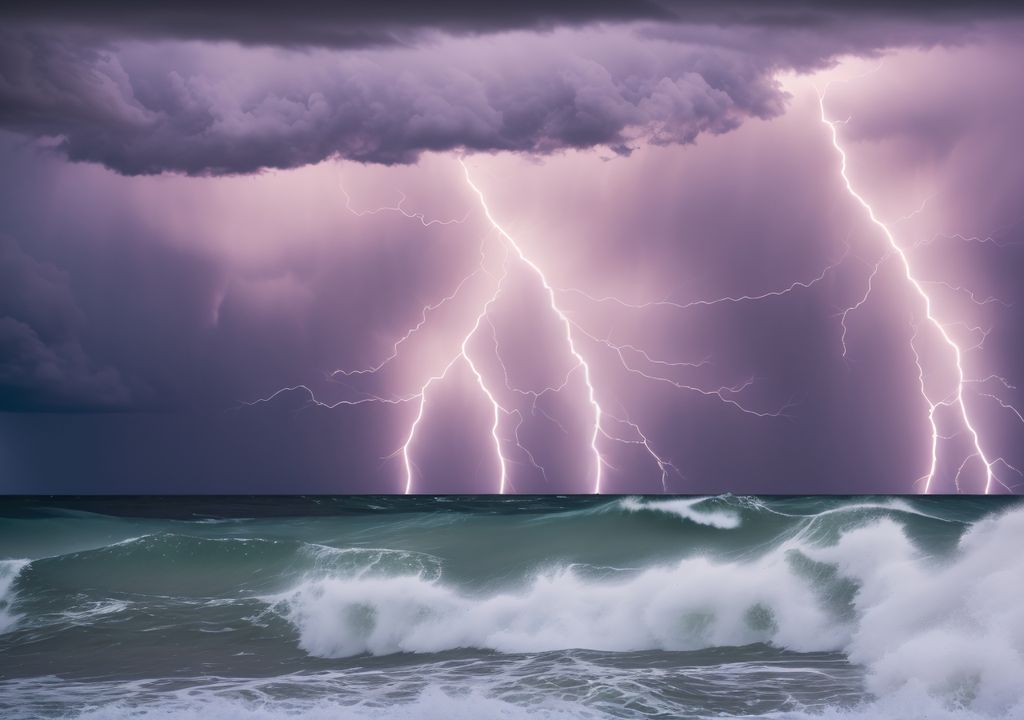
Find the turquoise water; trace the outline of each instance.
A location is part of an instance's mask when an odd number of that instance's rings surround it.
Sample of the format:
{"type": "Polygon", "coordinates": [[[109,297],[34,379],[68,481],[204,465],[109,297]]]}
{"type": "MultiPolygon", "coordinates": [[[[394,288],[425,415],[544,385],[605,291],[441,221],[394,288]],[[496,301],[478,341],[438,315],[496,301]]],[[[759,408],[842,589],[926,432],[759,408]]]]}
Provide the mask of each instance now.
{"type": "Polygon", "coordinates": [[[829,497],[761,498],[724,496],[711,498],[476,497],[296,498],[5,498],[0,503],[0,716],[6,718],[221,718],[547,717],[553,718],[810,717],[1024,717],[1024,505],[1016,499],[972,497],[829,497]]]}

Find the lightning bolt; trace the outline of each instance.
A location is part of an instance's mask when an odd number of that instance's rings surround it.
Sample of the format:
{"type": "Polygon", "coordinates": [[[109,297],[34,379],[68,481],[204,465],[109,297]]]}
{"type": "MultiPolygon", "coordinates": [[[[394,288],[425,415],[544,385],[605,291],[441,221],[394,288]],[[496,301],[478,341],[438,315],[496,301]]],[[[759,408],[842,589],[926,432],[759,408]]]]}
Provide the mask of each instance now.
{"type": "Polygon", "coordinates": [[[412,423],[406,441],[401,450],[406,476],[404,493],[409,494],[413,491],[414,469],[411,447],[426,409],[427,391],[431,385],[444,379],[450,370],[460,359],[464,360],[476,380],[479,387],[491,405],[493,416],[491,436],[494,443],[499,473],[498,488],[499,494],[504,494],[508,478],[507,463],[502,450],[502,442],[499,434],[502,413],[510,413],[501,406],[485,380],[468,349],[468,344],[475,335],[500,294],[508,274],[507,256],[503,264],[503,271],[495,290],[476,317],[471,329],[464,335],[459,347],[459,352],[447,365],[441,373],[428,379],[418,394],[420,401],[417,414],[412,423]]]}
{"type": "Polygon", "coordinates": [[[999,236],[1003,229],[992,234],[980,236],[976,235],[966,235],[959,233],[955,233],[951,235],[946,235],[938,234],[930,238],[918,241],[917,245],[930,245],[936,243],[940,240],[951,240],[966,244],[983,245],[991,245],[999,247],[1009,247],[1020,245],[1021,241],[1004,240],[999,236]]]}
{"type": "Polygon", "coordinates": [[[452,292],[434,303],[426,305],[421,310],[420,320],[396,341],[392,345],[391,352],[378,362],[364,368],[354,369],[338,369],[331,372],[331,377],[365,375],[372,375],[382,370],[399,356],[401,347],[426,325],[430,315],[447,304],[455,300],[462,290],[471,280],[484,271],[481,257],[481,264],[463,278],[452,292]]]}
{"type": "Polygon", "coordinates": [[[873,290],[875,280],[881,268],[890,257],[890,253],[887,252],[874,264],[868,277],[864,292],[853,304],[846,307],[839,313],[841,330],[840,338],[840,342],[842,350],[842,357],[846,359],[848,352],[847,337],[849,332],[848,321],[850,314],[858,310],[867,303],[873,290]]]}
{"type": "Polygon", "coordinates": [[[267,396],[251,401],[244,401],[243,404],[250,407],[269,403],[286,393],[295,392],[301,392],[307,397],[306,404],[330,409],[334,409],[343,406],[355,406],[373,403],[395,405],[408,402],[418,397],[419,395],[388,397],[373,395],[353,400],[345,399],[333,402],[322,401],[318,398],[312,388],[304,384],[282,387],[267,396]]]}
{"type": "Polygon", "coordinates": [[[637,303],[632,303],[614,296],[596,296],[576,288],[560,288],[559,292],[579,295],[596,304],[612,303],[628,309],[639,310],[662,307],[669,307],[679,310],[687,310],[702,307],[710,307],[722,304],[735,304],[761,301],[785,296],[799,290],[807,290],[822,282],[831,273],[840,267],[849,253],[849,245],[839,258],[825,266],[818,275],[808,280],[794,281],[788,286],[754,295],[733,295],[714,298],[703,298],[684,303],[679,303],[668,299],[656,300],[637,303]]]}
{"type": "MultiPolygon", "coordinates": [[[[715,399],[741,412],[758,417],[782,417],[792,403],[767,411],[747,406],[740,397],[755,381],[752,377],[730,385],[706,387],[676,379],[676,371],[706,366],[708,358],[691,361],[664,359],[635,344],[617,342],[587,330],[558,303],[561,296],[576,295],[596,305],[612,303],[633,311],[667,307],[682,311],[718,305],[768,301],[814,287],[839,268],[849,253],[849,243],[841,257],[827,264],[818,274],[765,292],[679,302],[667,298],[645,302],[628,302],[617,297],[596,295],[574,288],[557,287],[519,241],[496,219],[480,186],[476,184],[464,159],[459,160],[466,185],[477,199],[492,236],[480,243],[479,262],[446,295],[422,307],[417,321],[395,340],[384,357],[361,368],[336,370],[329,375],[333,379],[375,375],[398,358],[408,342],[429,325],[434,315],[446,305],[460,301],[467,285],[484,274],[494,283],[463,332],[458,335],[443,367],[428,376],[413,393],[390,396],[365,393],[365,397],[329,403],[318,399],[309,385],[290,386],[249,404],[265,403],[286,392],[303,392],[309,404],[328,408],[375,403],[394,405],[416,402],[416,412],[394,457],[401,456],[406,494],[415,491],[417,470],[413,451],[436,387],[460,364],[468,370],[490,410],[490,441],[493,446],[497,491],[502,494],[511,488],[509,466],[516,461],[514,452],[505,452],[513,443],[528,463],[546,479],[548,473],[519,436],[527,414],[539,413],[566,432],[565,428],[538,404],[543,396],[564,391],[575,374],[581,377],[585,389],[592,492],[601,493],[606,468],[614,468],[602,451],[604,441],[633,445],[647,455],[660,472],[662,488],[667,490],[669,473],[682,474],[674,463],[657,452],[651,438],[626,412],[614,413],[600,402],[591,363],[581,349],[609,351],[627,374],[715,399]],[[522,389],[512,383],[490,312],[505,290],[513,262],[536,278],[552,317],[562,329],[562,340],[573,363],[559,383],[538,389],[522,389]],[[492,386],[481,362],[475,340],[485,324],[489,326],[495,359],[503,380],[492,386]],[[497,240],[504,252],[499,274],[486,266],[487,243],[497,240]],[[497,389],[530,401],[526,408],[504,405],[497,389]],[[504,421],[515,416],[516,422],[506,427],[504,421]]],[[[940,442],[954,436],[941,436],[937,416],[941,408],[957,409],[963,430],[970,437],[973,449],[958,466],[953,481],[959,490],[961,475],[975,458],[985,467],[985,493],[999,482],[994,468],[1001,466],[1024,477],[1024,473],[1002,458],[991,458],[983,448],[980,435],[966,403],[964,388],[972,383],[989,390],[993,381],[1010,390],[1013,386],[1000,376],[967,379],[962,356],[973,348],[960,346],[949,329],[960,323],[984,342],[988,331],[959,321],[944,325],[933,312],[933,301],[924,287],[934,284],[964,295],[979,307],[1002,302],[996,298],[980,296],[968,289],[941,281],[918,280],[908,257],[888,225],[879,220],[870,204],[853,186],[847,172],[847,156],[839,141],[838,125],[846,121],[828,120],[824,92],[818,94],[821,120],[831,131],[832,144],[840,159],[840,175],[850,196],[858,202],[886,240],[885,254],[873,265],[864,294],[841,314],[843,356],[847,348],[847,316],[868,302],[876,275],[887,261],[898,260],[906,281],[921,304],[925,328],[914,322],[910,344],[931,431],[931,457],[927,474],[921,478],[928,493],[938,471],[940,442]],[[951,353],[957,381],[955,393],[937,399],[929,389],[927,364],[919,350],[918,337],[922,331],[937,333],[951,353]]],[[[397,204],[357,211],[343,186],[346,209],[358,217],[392,212],[427,227],[463,223],[469,218],[438,220],[406,208],[404,193],[397,204]]],[[[993,393],[979,392],[979,396],[990,398],[1024,423],[1024,415],[993,393]]],[[[908,220],[925,211],[929,197],[913,212],[892,224],[908,220]]],[[[989,239],[962,238],[966,242],[993,242],[989,239]]]]}
{"type": "Polygon", "coordinates": [[[846,317],[849,312],[863,305],[870,293],[870,284],[882,263],[890,257],[895,257],[899,261],[906,283],[919,300],[927,323],[951,352],[956,379],[956,388],[951,397],[935,400],[928,394],[925,367],[916,345],[918,331],[916,327],[910,343],[917,367],[921,392],[928,407],[928,418],[931,431],[931,455],[928,472],[924,479],[924,493],[930,492],[938,467],[938,449],[941,438],[935,416],[937,409],[943,406],[956,408],[959,412],[960,421],[970,438],[973,449],[963,460],[954,477],[954,483],[958,490],[960,477],[967,464],[977,458],[984,468],[986,494],[991,492],[993,484],[999,482],[993,468],[998,461],[1007,464],[1001,458],[990,459],[983,448],[980,436],[965,400],[964,389],[968,382],[964,368],[963,357],[964,352],[947,330],[947,326],[937,318],[934,312],[932,299],[914,273],[909,256],[897,241],[891,229],[878,218],[870,203],[854,187],[848,175],[848,157],[840,142],[838,122],[829,119],[825,106],[826,88],[818,93],[820,120],[829,129],[832,145],[840,160],[840,175],[848,194],[862,207],[871,223],[880,231],[887,244],[886,255],[876,264],[870,278],[868,290],[858,303],[843,314],[843,348],[845,356],[846,344],[846,317]]]}
{"type": "MultiPolygon", "coordinates": [[[[401,446],[393,455],[400,455],[404,472],[403,490],[408,494],[415,490],[417,472],[414,456],[414,445],[422,426],[435,386],[443,382],[460,362],[469,370],[491,410],[490,434],[493,445],[497,477],[497,491],[504,494],[509,488],[509,459],[503,448],[502,422],[505,417],[517,416],[518,420],[511,428],[510,435],[528,463],[546,479],[546,471],[519,436],[525,416],[521,409],[505,407],[490,385],[471,346],[485,322],[489,325],[493,340],[494,354],[502,373],[505,388],[515,395],[531,399],[530,413],[539,413],[565,431],[564,427],[537,404],[544,395],[564,391],[574,374],[581,374],[590,411],[589,452],[592,457],[591,489],[595,493],[601,493],[605,467],[610,465],[599,448],[602,439],[641,447],[660,470],[663,489],[667,489],[668,472],[677,470],[674,464],[656,451],[651,441],[636,422],[605,411],[599,401],[590,365],[577,344],[576,332],[581,332],[558,303],[555,289],[542,269],[527,253],[523,247],[495,218],[480,187],[474,182],[467,165],[459,159],[466,183],[478,200],[487,222],[500,239],[505,252],[500,277],[496,277],[485,266],[485,247],[482,241],[477,266],[460,280],[452,291],[438,300],[422,307],[417,322],[396,340],[383,358],[362,368],[334,370],[329,378],[368,376],[378,373],[399,357],[406,343],[429,324],[432,316],[445,305],[456,301],[470,282],[483,273],[496,280],[493,289],[458,342],[456,350],[440,370],[426,378],[415,392],[391,397],[376,395],[334,402],[321,401],[308,385],[299,385],[282,388],[247,405],[266,403],[287,392],[301,392],[307,396],[306,404],[327,408],[374,403],[393,404],[416,402],[417,409],[401,446]],[[513,385],[501,354],[497,330],[489,315],[504,290],[511,259],[516,260],[539,281],[550,311],[562,329],[565,345],[574,362],[560,382],[538,390],[526,390],[513,385]],[[606,427],[606,421],[627,428],[633,437],[625,436],[606,427]]],[[[404,194],[398,204],[365,210],[353,209],[349,195],[342,187],[346,208],[357,216],[397,213],[426,227],[436,224],[462,223],[469,215],[459,220],[434,220],[404,207],[404,194]]],[[[640,348],[623,346],[638,353],[650,362],[670,366],[699,366],[705,363],[676,363],[656,360],[640,348]]]]}
{"type": "MultiPolygon", "coordinates": [[[[307,396],[306,406],[333,408],[377,403],[393,405],[416,402],[417,407],[402,444],[391,457],[401,456],[404,474],[403,491],[408,494],[415,490],[417,472],[413,449],[436,385],[443,382],[460,362],[468,369],[491,410],[490,436],[494,451],[498,493],[509,490],[509,457],[504,451],[503,418],[515,416],[519,419],[510,429],[509,438],[525,459],[545,479],[547,472],[521,438],[520,431],[526,417],[522,409],[505,407],[488,381],[470,346],[485,322],[490,327],[494,352],[507,392],[530,400],[529,414],[540,414],[567,434],[565,427],[538,404],[545,395],[564,391],[575,373],[582,376],[590,418],[589,445],[592,469],[591,490],[601,493],[605,467],[613,467],[601,450],[601,439],[640,448],[659,469],[662,489],[667,491],[670,472],[683,477],[677,466],[655,449],[652,439],[625,412],[623,416],[608,411],[599,401],[590,364],[579,347],[580,338],[611,350],[625,372],[651,381],[714,398],[745,413],[761,417],[779,417],[789,405],[771,413],[748,408],[736,397],[754,383],[753,377],[732,385],[708,388],[670,378],[661,373],[686,368],[700,368],[710,360],[682,361],[661,359],[635,344],[619,344],[591,333],[570,317],[558,302],[558,294],[575,293],[595,303],[613,302],[637,310],[667,305],[680,309],[766,300],[811,287],[820,282],[845,259],[846,253],[811,279],[793,282],[789,286],[755,295],[731,296],[682,304],[668,300],[634,305],[613,297],[596,297],[572,288],[556,288],[539,265],[493,215],[482,189],[475,183],[465,162],[459,159],[466,184],[477,199],[491,230],[498,236],[505,252],[499,277],[485,267],[487,239],[480,242],[478,265],[464,276],[447,295],[422,307],[417,321],[395,340],[384,357],[362,368],[333,370],[328,377],[333,380],[376,375],[399,357],[408,342],[427,327],[435,313],[448,304],[457,302],[468,284],[483,273],[495,281],[491,293],[482,304],[441,370],[427,377],[416,391],[402,395],[388,396],[366,393],[364,397],[328,402],[319,399],[307,384],[282,388],[247,405],[267,403],[286,392],[301,392],[307,396]],[[559,383],[538,389],[525,389],[514,386],[502,355],[497,330],[489,314],[504,290],[511,259],[517,260],[540,283],[548,308],[562,329],[564,342],[573,363],[559,383]],[[635,366],[635,359],[643,360],[648,370],[635,366]]],[[[359,217],[393,212],[427,227],[463,223],[468,219],[469,212],[462,219],[438,220],[406,208],[404,193],[397,204],[368,209],[356,210],[348,193],[340,185],[347,211],[359,217]]]]}
{"type": "Polygon", "coordinates": [[[590,445],[594,466],[593,492],[599,494],[601,490],[604,460],[598,447],[598,441],[601,434],[602,409],[596,398],[596,394],[592,380],[590,367],[579,351],[574,341],[571,322],[557,304],[554,289],[539,266],[530,259],[512,236],[495,219],[487,203],[483,192],[473,181],[468,168],[463,159],[459,158],[466,182],[478,198],[486,219],[516,254],[522,263],[532,270],[540,281],[546,294],[550,308],[564,328],[566,345],[577,364],[581,368],[589,402],[593,412],[593,421],[590,445]]]}
{"type": "MultiPolygon", "coordinates": [[[[267,396],[245,404],[250,406],[270,402],[285,392],[301,392],[307,396],[306,404],[330,409],[376,403],[394,405],[417,401],[417,412],[410,426],[405,442],[395,454],[401,454],[405,473],[404,491],[410,494],[413,490],[415,467],[411,449],[427,407],[428,393],[433,385],[444,380],[455,365],[463,361],[490,405],[492,413],[491,437],[494,444],[498,478],[498,493],[505,493],[508,480],[507,463],[502,447],[500,428],[502,415],[511,413],[501,405],[487,383],[469,349],[469,345],[501,292],[507,272],[507,256],[501,277],[497,279],[494,291],[486,301],[468,331],[463,335],[457,351],[439,373],[429,376],[416,392],[392,397],[370,394],[365,397],[328,402],[319,399],[309,386],[303,385],[284,387],[267,396]]],[[[480,274],[494,275],[484,267],[485,247],[481,242],[478,265],[460,280],[452,291],[437,301],[423,306],[418,321],[393,343],[390,351],[384,358],[364,368],[336,370],[329,374],[329,378],[375,375],[398,358],[404,344],[426,326],[432,314],[444,306],[456,300],[468,283],[480,274]]],[[[401,193],[401,200],[397,205],[380,207],[367,210],[355,210],[351,204],[351,199],[342,185],[347,210],[358,217],[391,212],[416,220],[423,226],[461,224],[468,218],[468,212],[463,219],[445,220],[427,219],[424,213],[410,211],[404,207],[405,195],[401,193]]],[[[518,443],[518,426],[516,432],[517,444],[533,459],[528,450],[518,443]]]]}
{"type": "Polygon", "coordinates": [[[351,197],[343,185],[339,184],[340,189],[345,198],[346,210],[358,217],[377,215],[387,212],[396,213],[410,219],[415,219],[426,228],[435,225],[445,225],[462,224],[468,219],[469,213],[460,219],[427,219],[424,213],[409,211],[404,206],[406,199],[404,192],[399,192],[399,202],[392,206],[382,206],[369,209],[359,210],[353,209],[351,197]]]}

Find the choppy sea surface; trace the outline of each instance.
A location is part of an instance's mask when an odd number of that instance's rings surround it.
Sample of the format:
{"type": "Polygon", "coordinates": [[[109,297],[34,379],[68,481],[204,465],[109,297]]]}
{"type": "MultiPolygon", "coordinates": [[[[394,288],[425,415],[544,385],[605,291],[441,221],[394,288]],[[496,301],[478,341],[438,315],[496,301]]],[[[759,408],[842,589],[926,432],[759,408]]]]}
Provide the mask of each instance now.
{"type": "Polygon", "coordinates": [[[306,718],[813,718],[1024,718],[1024,501],[992,497],[518,497],[0,498],[0,718],[306,718]]]}

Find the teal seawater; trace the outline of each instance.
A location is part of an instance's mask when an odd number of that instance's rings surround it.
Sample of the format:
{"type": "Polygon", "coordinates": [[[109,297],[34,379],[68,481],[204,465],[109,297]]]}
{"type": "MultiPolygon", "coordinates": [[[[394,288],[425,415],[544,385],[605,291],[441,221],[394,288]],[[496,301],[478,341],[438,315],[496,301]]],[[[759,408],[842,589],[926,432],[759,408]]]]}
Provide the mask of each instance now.
{"type": "Polygon", "coordinates": [[[1024,718],[1024,502],[1008,497],[390,497],[0,498],[0,718],[490,718],[648,718],[763,717],[1024,718]]]}

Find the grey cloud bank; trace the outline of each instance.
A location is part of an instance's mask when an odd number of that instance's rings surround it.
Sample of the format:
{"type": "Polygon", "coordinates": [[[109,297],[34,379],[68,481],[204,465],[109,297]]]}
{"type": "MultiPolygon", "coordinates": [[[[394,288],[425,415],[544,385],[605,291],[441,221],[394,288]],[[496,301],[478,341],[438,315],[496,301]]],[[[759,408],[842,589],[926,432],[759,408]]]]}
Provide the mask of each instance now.
{"type": "MultiPolygon", "coordinates": [[[[886,48],[961,42],[971,38],[985,18],[1012,14],[1009,7],[996,3],[976,11],[970,23],[953,10],[914,15],[915,5],[861,9],[839,6],[827,12],[799,2],[766,7],[737,2],[715,10],[709,5],[642,4],[637,6],[568,4],[547,9],[529,4],[516,13],[486,13],[455,5],[439,10],[434,25],[417,23],[415,11],[404,21],[422,31],[403,43],[378,43],[355,47],[324,47],[308,36],[303,44],[270,35],[258,46],[194,40],[246,40],[244,17],[237,34],[212,38],[190,23],[188,7],[152,16],[114,4],[69,13],[63,21],[40,27],[41,17],[26,6],[8,11],[14,22],[0,37],[0,127],[45,140],[73,161],[97,162],[127,175],[178,172],[193,175],[233,174],[300,166],[334,158],[381,164],[412,163],[425,151],[510,151],[542,155],[569,149],[602,146],[625,155],[639,142],[685,145],[701,135],[729,132],[748,118],[776,117],[787,101],[775,78],[780,71],[821,69],[843,54],[872,54],[886,48]],[[165,40],[142,40],[130,33],[133,17],[145,27],[165,28],[165,40]],[[97,31],[111,23],[122,31],[109,35],[97,31]],[[540,24],[545,32],[515,30],[540,24]]],[[[384,14],[348,9],[339,14],[356,33],[386,25],[384,14]]],[[[277,15],[269,11],[252,17],[253,26],[272,28],[277,15]]],[[[403,27],[401,11],[390,22],[403,27]]]]}

